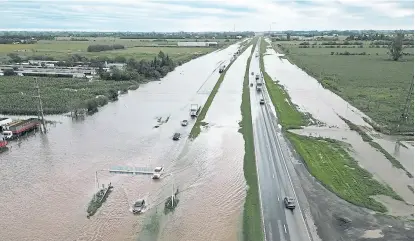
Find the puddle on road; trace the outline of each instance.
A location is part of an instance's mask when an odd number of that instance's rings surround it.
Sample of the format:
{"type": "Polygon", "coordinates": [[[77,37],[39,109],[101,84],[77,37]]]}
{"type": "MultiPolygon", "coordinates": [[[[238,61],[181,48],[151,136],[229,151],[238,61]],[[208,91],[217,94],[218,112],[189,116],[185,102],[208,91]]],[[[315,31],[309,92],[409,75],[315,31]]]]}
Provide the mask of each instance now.
{"type": "MultiPolygon", "coordinates": [[[[395,168],[384,155],[362,140],[358,133],[352,132],[344,121],[338,117],[341,116],[358,125],[362,126],[373,132],[373,128],[362,119],[365,118],[371,119],[363,113],[329,90],[323,88],[321,84],[315,79],[285,59],[280,59],[273,49],[267,49],[267,54],[264,58],[265,69],[275,82],[278,80],[280,85],[283,85],[290,97],[292,102],[298,106],[301,111],[310,113],[316,119],[324,123],[323,127],[317,127],[315,126],[307,127],[303,130],[292,130],[292,132],[299,134],[326,137],[346,142],[352,146],[352,156],[359,161],[359,164],[373,174],[375,178],[388,184],[409,203],[414,204],[413,193],[408,189],[408,185],[413,185],[413,178],[409,178],[403,170],[395,168]]],[[[412,170],[414,157],[413,148],[409,147],[407,150],[401,147],[399,156],[395,156],[408,170],[412,170]]],[[[391,141],[379,139],[373,139],[378,142],[383,146],[387,146],[386,150],[391,151],[391,141]]],[[[392,204],[389,208],[394,209],[392,204]]],[[[390,154],[394,155],[393,150],[390,154]]]]}

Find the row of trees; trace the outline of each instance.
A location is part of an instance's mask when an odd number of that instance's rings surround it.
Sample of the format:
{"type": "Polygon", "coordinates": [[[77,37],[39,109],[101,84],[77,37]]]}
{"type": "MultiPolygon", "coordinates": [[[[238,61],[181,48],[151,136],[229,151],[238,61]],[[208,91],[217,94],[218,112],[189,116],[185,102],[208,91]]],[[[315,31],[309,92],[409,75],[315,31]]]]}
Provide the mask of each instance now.
{"type": "Polygon", "coordinates": [[[119,44],[115,44],[113,45],[89,45],[87,49],[87,52],[96,52],[107,51],[112,50],[123,49],[126,47],[123,45],[119,44]]]}
{"type": "Polygon", "coordinates": [[[103,70],[102,66],[100,66],[98,72],[101,78],[105,80],[113,80],[117,81],[130,80],[136,80],[140,81],[146,79],[160,79],[166,75],[176,67],[176,63],[167,55],[160,51],[157,57],[150,61],[142,60],[138,61],[132,58],[128,59],[125,69],[121,69],[114,67],[111,68],[111,71],[108,72],[103,70]]]}

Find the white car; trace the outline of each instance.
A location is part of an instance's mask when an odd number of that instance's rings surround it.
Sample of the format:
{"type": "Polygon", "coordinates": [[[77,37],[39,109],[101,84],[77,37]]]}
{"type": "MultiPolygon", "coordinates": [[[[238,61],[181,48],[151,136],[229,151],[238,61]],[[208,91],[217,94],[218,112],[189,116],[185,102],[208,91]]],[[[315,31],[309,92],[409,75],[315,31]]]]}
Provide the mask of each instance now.
{"type": "Polygon", "coordinates": [[[187,126],[188,125],[188,121],[187,120],[183,120],[181,123],[182,126],[187,126]]]}

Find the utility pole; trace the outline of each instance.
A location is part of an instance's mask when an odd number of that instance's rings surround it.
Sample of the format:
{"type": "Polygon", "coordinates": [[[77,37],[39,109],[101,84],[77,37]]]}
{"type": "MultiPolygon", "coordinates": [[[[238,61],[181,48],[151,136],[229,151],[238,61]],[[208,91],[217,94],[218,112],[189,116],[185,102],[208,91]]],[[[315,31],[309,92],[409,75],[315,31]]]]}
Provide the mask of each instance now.
{"type": "Polygon", "coordinates": [[[34,76],[35,84],[35,88],[37,91],[37,96],[33,96],[38,99],[38,118],[42,120],[41,121],[43,128],[43,132],[45,133],[47,132],[46,129],[44,117],[42,101],[41,98],[40,89],[37,78],[35,77],[34,76]]]}
{"type": "Polygon", "coordinates": [[[404,106],[400,118],[399,116],[398,125],[398,132],[400,132],[401,128],[401,124],[408,120],[409,110],[411,103],[412,98],[413,100],[413,94],[414,84],[413,80],[414,76],[413,77],[410,86],[409,90],[408,91],[404,106]]]}

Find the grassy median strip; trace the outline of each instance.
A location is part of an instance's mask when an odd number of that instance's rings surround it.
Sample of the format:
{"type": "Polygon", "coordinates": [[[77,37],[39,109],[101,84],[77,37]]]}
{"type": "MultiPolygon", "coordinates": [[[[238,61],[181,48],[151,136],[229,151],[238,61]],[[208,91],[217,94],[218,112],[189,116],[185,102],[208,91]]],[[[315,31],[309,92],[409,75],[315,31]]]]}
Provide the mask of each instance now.
{"type": "MultiPolygon", "coordinates": [[[[357,163],[344,148],[341,142],[327,138],[316,138],[299,135],[289,132],[285,132],[287,137],[303,160],[311,174],[319,180],[324,186],[337,195],[348,202],[380,212],[387,212],[386,207],[372,198],[371,196],[380,194],[389,196],[398,200],[403,200],[389,186],[384,185],[373,179],[372,174],[360,167],[357,163]]],[[[263,55],[261,55],[261,69],[264,73],[264,78],[273,103],[278,114],[281,125],[286,129],[299,128],[307,124],[306,115],[298,111],[296,107],[288,102],[289,98],[288,94],[280,87],[272,82],[272,80],[266,73],[264,68],[263,55]]],[[[267,42],[263,41],[262,44],[261,53],[265,52],[267,42]]],[[[366,135],[363,139],[371,140],[370,136],[366,135]]]]}
{"type": "MultiPolygon", "coordinates": [[[[198,116],[196,122],[193,127],[189,135],[189,139],[194,139],[200,134],[201,130],[201,126],[205,126],[207,123],[203,121],[212,103],[214,98],[218,91],[223,81],[227,71],[237,58],[233,59],[235,60],[232,60],[221,74],[217,82],[211,92],[203,107],[198,116]]],[[[250,43],[247,43],[240,52],[241,55],[250,45],[250,43]]]]}
{"type": "Polygon", "coordinates": [[[251,55],[248,59],[244,78],[241,108],[242,120],[240,123],[240,131],[243,135],[245,143],[244,168],[244,174],[247,184],[249,187],[244,205],[243,220],[243,241],[262,241],[264,240],[259,196],[259,192],[257,174],[253,134],[252,118],[251,114],[249,80],[249,68],[252,55],[255,49],[255,44],[252,49],[251,55]]]}
{"type": "Polygon", "coordinates": [[[356,205],[368,208],[380,212],[386,212],[387,210],[385,206],[370,197],[374,195],[386,195],[398,200],[404,200],[399,196],[388,186],[382,184],[372,178],[372,174],[360,167],[356,161],[344,150],[340,142],[331,139],[319,138],[312,138],[291,133],[286,133],[289,139],[305,162],[309,171],[327,188],[345,200],[356,205]]]}
{"type": "Polygon", "coordinates": [[[264,81],[273,104],[277,113],[279,113],[279,119],[280,123],[284,128],[289,129],[298,129],[308,124],[307,115],[304,113],[298,111],[293,103],[292,103],[288,94],[283,87],[273,81],[271,77],[267,74],[265,70],[263,57],[266,51],[266,46],[268,43],[263,39],[261,43],[260,50],[261,55],[260,58],[260,68],[264,76],[264,81]]]}

